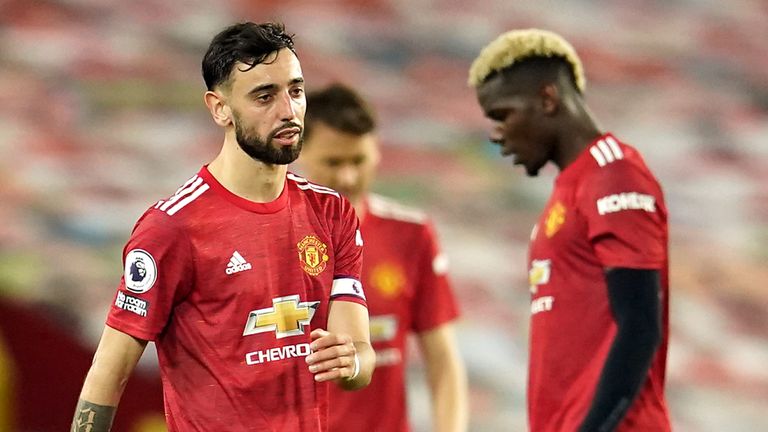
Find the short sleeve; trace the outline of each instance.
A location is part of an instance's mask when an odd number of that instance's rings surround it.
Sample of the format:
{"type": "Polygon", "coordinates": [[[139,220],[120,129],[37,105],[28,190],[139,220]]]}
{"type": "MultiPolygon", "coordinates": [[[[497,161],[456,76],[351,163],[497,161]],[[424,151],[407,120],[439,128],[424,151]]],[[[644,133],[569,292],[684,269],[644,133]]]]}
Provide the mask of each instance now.
{"type": "Polygon", "coordinates": [[[333,286],[331,292],[331,300],[351,301],[367,306],[364,291],[360,281],[363,255],[363,239],[360,232],[359,221],[353,208],[346,198],[341,197],[340,202],[339,218],[334,225],[334,245],[336,258],[335,262],[333,286]]]}
{"type": "Polygon", "coordinates": [[[662,268],[666,260],[667,226],[667,218],[663,195],[660,187],[646,167],[622,160],[599,169],[590,174],[580,185],[577,191],[576,201],[587,222],[588,237],[598,258],[605,267],[647,268],[652,269],[662,268]]]}
{"type": "Polygon", "coordinates": [[[193,274],[193,267],[190,244],[182,230],[171,223],[164,214],[156,212],[150,209],[137,223],[123,251],[124,272],[107,317],[107,325],[135,337],[146,340],[154,340],[167,324],[174,305],[190,291],[193,274]]]}
{"type": "Polygon", "coordinates": [[[421,332],[433,329],[447,322],[455,320],[459,314],[458,308],[448,276],[448,269],[449,265],[447,256],[441,250],[433,225],[428,222],[423,225],[420,237],[421,246],[418,261],[418,283],[415,289],[412,314],[413,318],[412,326],[414,331],[421,332]]]}

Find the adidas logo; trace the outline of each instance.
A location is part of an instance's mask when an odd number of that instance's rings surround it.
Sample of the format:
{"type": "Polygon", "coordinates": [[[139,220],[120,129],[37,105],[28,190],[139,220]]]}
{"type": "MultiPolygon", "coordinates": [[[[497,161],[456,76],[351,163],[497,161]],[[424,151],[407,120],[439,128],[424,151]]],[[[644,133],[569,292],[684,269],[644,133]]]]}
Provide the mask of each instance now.
{"type": "Polygon", "coordinates": [[[234,251],[234,252],[227,266],[226,270],[226,274],[231,275],[231,274],[251,269],[252,268],[251,264],[246,261],[238,251],[234,251]]]}

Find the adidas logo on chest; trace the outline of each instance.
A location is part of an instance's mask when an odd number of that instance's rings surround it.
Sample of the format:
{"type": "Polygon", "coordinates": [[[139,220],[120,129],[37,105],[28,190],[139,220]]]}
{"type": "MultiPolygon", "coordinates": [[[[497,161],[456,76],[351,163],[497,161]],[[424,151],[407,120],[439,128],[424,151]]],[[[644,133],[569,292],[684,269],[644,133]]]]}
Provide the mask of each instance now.
{"type": "Polygon", "coordinates": [[[252,269],[252,265],[246,261],[243,257],[238,251],[234,251],[225,270],[226,274],[230,275],[235,273],[244,271],[252,269]]]}

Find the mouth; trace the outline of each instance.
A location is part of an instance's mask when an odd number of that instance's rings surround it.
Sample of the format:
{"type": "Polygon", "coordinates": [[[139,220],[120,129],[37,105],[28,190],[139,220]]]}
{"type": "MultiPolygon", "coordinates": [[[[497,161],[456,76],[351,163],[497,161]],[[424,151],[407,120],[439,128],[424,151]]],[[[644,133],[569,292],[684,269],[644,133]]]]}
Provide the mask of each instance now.
{"type": "Polygon", "coordinates": [[[300,137],[301,132],[301,128],[297,127],[290,127],[281,130],[273,136],[273,140],[279,145],[284,146],[291,146],[297,143],[300,137]]]}
{"type": "Polygon", "coordinates": [[[505,146],[501,146],[500,153],[502,157],[506,157],[513,156],[515,164],[517,162],[518,158],[518,156],[514,149],[505,146]]]}
{"type": "Polygon", "coordinates": [[[502,149],[501,154],[503,157],[507,157],[512,156],[512,164],[515,165],[524,165],[524,161],[520,158],[519,154],[515,153],[514,150],[508,149],[502,149]]]}

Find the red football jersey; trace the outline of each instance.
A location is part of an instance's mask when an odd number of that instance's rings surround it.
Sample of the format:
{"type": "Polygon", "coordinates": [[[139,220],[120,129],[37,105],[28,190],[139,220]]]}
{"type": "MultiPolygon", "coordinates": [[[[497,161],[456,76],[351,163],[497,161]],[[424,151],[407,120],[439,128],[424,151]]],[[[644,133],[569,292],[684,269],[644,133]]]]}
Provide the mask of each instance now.
{"type": "Polygon", "coordinates": [[[671,429],[664,394],[665,373],[668,339],[668,244],[667,212],[661,188],[635,149],[619,142],[607,133],[588,146],[581,155],[557,177],[552,195],[532,235],[530,247],[529,277],[532,296],[528,396],[530,430],[540,432],[575,431],[584,419],[591,405],[600,374],[616,331],[608,296],[604,272],[606,268],[617,267],[660,270],[661,276],[662,325],[663,337],[646,381],[618,430],[663,432],[671,429]]]}
{"type": "Polygon", "coordinates": [[[367,209],[362,219],[361,230],[365,238],[363,275],[371,326],[371,340],[377,356],[377,366],[369,386],[359,391],[347,392],[331,387],[330,431],[338,432],[383,431],[390,432],[408,431],[405,382],[406,337],[408,333],[427,331],[458,317],[458,310],[447,276],[447,259],[441,252],[431,223],[424,214],[377,195],[370,195],[367,200],[367,209]]]}
{"type": "Polygon", "coordinates": [[[334,191],[289,173],[282,194],[270,203],[254,203],[230,193],[204,167],[167,200],[160,201],[139,219],[124,250],[125,271],[106,324],[132,336],[156,342],[163,385],[167,423],[171,431],[327,431],[327,383],[316,384],[303,358],[309,353],[310,333],[313,328],[326,328],[329,301],[337,299],[365,303],[360,283],[362,241],[353,207],[334,191]]]}

